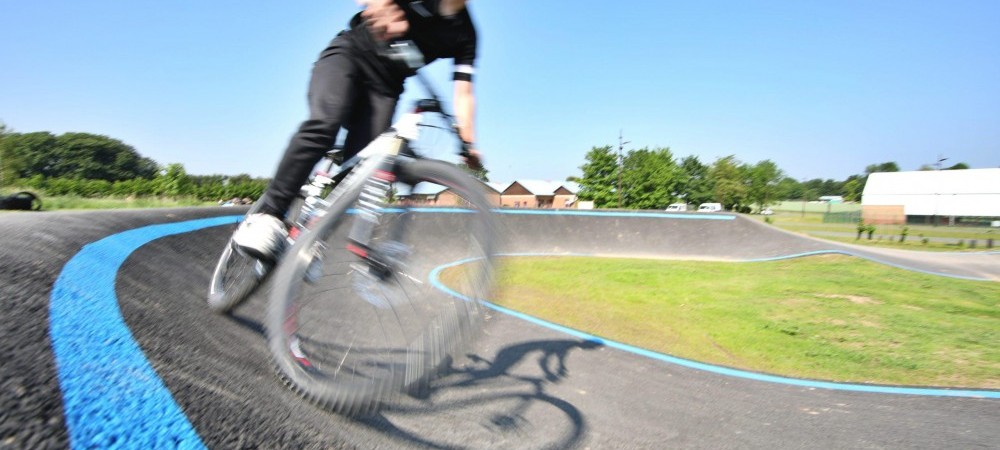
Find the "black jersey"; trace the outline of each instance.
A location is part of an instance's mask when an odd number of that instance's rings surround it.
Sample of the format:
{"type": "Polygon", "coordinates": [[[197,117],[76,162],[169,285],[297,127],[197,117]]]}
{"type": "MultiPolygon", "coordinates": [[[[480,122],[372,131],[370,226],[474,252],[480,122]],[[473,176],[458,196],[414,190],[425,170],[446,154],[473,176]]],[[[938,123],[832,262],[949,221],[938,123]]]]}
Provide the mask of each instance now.
{"type": "MultiPolygon", "coordinates": [[[[397,40],[402,41],[409,40],[414,42],[424,55],[424,63],[428,64],[438,59],[453,58],[455,66],[454,79],[471,81],[476,57],[477,38],[476,31],[467,7],[451,17],[438,14],[435,1],[409,0],[394,0],[403,10],[409,23],[409,31],[397,40]]],[[[366,71],[370,76],[373,87],[388,94],[398,95],[402,92],[404,79],[416,73],[403,62],[388,59],[380,50],[387,44],[377,42],[367,30],[360,13],[351,19],[349,28],[338,38],[347,38],[350,46],[362,61],[366,71]]]]}

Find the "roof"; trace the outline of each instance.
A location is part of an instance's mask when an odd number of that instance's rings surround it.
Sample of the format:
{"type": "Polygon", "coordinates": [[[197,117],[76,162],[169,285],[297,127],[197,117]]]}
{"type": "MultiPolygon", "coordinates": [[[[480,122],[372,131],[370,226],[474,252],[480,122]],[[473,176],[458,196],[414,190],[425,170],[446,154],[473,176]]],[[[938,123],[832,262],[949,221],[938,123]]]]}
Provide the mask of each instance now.
{"type": "Polygon", "coordinates": [[[525,180],[517,180],[511,183],[507,184],[505,188],[499,192],[504,192],[516,183],[533,195],[538,196],[550,196],[555,194],[560,188],[564,188],[574,195],[579,192],[580,186],[574,182],[564,182],[544,180],[523,179],[525,180]]]}
{"type": "MultiPolygon", "coordinates": [[[[554,195],[557,190],[564,188],[574,195],[578,193],[580,188],[579,184],[572,182],[558,182],[542,180],[517,180],[517,181],[505,183],[499,182],[492,182],[484,183],[486,186],[498,193],[503,193],[516,183],[529,191],[532,195],[541,196],[549,196],[554,195]]],[[[445,186],[427,182],[418,183],[411,191],[403,188],[397,193],[401,196],[414,195],[437,195],[446,190],[445,186]]]]}
{"type": "Polygon", "coordinates": [[[512,183],[487,182],[486,185],[491,189],[498,193],[501,193],[507,189],[512,183]]]}
{"type": "Polygon", "coordinates": [[[863,194],[904,194],[908,195],[919,194],[945,195],[950,194],[1000,194],[1000,168],[982,169],[896,172],[880,172],[869,175],[863,194]]]}

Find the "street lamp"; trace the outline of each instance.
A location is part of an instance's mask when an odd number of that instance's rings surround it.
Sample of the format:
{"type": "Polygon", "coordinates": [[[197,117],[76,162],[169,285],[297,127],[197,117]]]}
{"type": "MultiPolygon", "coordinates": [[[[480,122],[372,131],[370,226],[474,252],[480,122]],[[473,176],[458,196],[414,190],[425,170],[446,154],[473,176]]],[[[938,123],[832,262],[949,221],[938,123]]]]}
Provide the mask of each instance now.
{"type": "Polygon", "coordinates": [[[622,130],[620,129],[618,152],[618,188],[617,186],[618,193],[618,208],[621,209],[622,207],[622,183],[623,161],[623,153],[622,153],[624,145],[630,143],[630,141],[623,141],[622,130]]]}

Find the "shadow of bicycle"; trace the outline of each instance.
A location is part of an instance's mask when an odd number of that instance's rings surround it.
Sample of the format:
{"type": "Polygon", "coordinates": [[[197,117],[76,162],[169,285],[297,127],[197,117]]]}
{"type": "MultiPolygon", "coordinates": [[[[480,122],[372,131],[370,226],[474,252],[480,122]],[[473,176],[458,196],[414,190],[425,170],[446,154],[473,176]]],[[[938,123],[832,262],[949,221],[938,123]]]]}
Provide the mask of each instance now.
{"type": "Polygon", "coordinates": [[[602,346],[600,342],[579,340],[541,340],[521,343],[502,348],[492,358],[470,353],[461,363],[451,363],[443,368],[443,374],[420,393],[393,407],[370,417],[355,419],[360,423],[407,442],[432,448],[452,449],[487,446],[493,448],[528,449],[532,448],[563,449],[576,447],[585,435],[586,423],[582,414],[572,403],[549,392],[551,387],[569,377],[570,369],[567,360],[573,351],[594,349],[602,346]],[[455,423],[465,424],[456,428],[455,423]]]}

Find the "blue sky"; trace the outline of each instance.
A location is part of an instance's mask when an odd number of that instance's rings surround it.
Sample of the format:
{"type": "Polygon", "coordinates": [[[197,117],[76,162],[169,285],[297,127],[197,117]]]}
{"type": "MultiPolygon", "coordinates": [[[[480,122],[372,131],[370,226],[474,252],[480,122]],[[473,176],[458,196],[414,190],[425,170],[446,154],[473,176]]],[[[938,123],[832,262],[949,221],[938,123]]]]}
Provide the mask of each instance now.
{"type": "MultiPolygon", "coordinates": [[[[1000,2],[994,1],[700,1],[633,0],[628,2],[496,0],[470,1],[480,38],[477,84],[479,142],[494,182],[525,178],[560,180],[578,174],[586,153],[592,146],[617,145],[620,129],[629,143],[624,149],[670,147],[678,158],[694,154],[707,164],[730,153],[748,164],[769,158],[794,179],[831,178],[841,180],[873,163],[896,160],[904,171],[935,162],[941,156],[979,168],[1000,166],[1000,2]]],[[[90,132],[120,139],[161,164],[182,163],[189,173],[270,175],[291,133],[305,117],[305,92],[311,62],[358,8],[351,0],[260,1],[39,0],[5,2],[0,18],[0,120],[16,131],[90,132]]],[[[428,69],[450,97],[449,60],[428,69]]]]}

